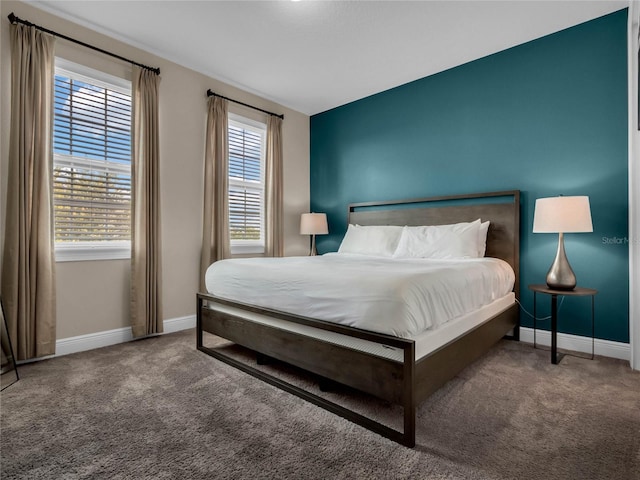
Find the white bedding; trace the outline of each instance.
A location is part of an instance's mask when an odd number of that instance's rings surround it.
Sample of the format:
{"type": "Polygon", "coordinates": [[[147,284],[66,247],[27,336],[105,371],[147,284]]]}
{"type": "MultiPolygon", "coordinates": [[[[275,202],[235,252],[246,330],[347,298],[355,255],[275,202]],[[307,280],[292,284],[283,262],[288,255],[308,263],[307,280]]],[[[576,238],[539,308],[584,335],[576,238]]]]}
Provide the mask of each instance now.
{"type": "Polygon", "coordinates": [[[473,311],[506,295],[513,289],[515,275],[510,266],[502,260],[491,258],[452,260],[414,259],[394,259],[344,254],[327,254],[314,257],[257,258],[222,260],[211,265],[204,276],[208,292],[218,297],[386,334],[407,338],[473,311]]]}

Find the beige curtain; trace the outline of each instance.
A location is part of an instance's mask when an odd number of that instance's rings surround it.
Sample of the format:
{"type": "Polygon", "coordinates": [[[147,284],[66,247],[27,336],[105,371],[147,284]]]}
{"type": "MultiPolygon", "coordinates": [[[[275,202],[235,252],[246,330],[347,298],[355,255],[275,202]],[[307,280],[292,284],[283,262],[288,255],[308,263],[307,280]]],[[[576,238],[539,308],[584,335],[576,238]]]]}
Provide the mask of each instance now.
{"type": "Polygon", "coordinates": [[[282,119],[270,114],[267,124],[266,159],[265,186],[265,201],[266,237],[265,252],[267,256],[281,257],[284,253],[283,214],[283,162],[282,119]]]}
{"type": "Polygon", "coordinates": [[[208,98],[208,111],[206,131],[205,161],[204,170],[204,187],[203,232],[200,275],[200,291],[206,292],[204,277],[206,270],[212,262],[230,257],[228,205],[228,142],[227,138],[228,120],[228,101],[220,97],[212,96],[208,98]]]}
{"type": "Polygon", "coordinates": [[[19,24],[10,26],[12,59],[11,110],[7,203],[1,291],[10,336],[17,360],[22,360],[54,354],[56,331],[55,274],[52,196],[52,130],[53,120],[54,37],[30,27],[19,24]]]}
{"type": "Polygon", "coordinates": [[[161,265],[159,144],[158,117],[159,76],[152,71],[134,66],[134,72],[132,86],[133,103],[132,176],[132,220],[131,321],[133,337],[137,337],[163,332],[161,265]]]}

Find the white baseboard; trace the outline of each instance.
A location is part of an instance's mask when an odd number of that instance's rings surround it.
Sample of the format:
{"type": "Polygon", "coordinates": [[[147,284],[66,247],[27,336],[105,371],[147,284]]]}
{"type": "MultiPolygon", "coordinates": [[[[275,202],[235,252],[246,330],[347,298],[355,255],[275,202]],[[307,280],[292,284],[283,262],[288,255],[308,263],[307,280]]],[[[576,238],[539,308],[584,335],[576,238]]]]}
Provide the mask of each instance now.
{"type": "MultiPolygon", "coordinates": [[[[593,343],[595,354],[629,361],[631,352],[630,344],[605,340],[596,338],[593,343]]],[[[579,352],[591,354],[592,348],[592,339],[588,337],[574,335],[562,333],[557,333],[557,340],[558,348],[579,352]]],[[[538,329],[536,332],[536,343],[545,346],[551,346],[551,332],[538,329]]],[[[526,327],[520,327],[520,341],[533,344],[534,338],[534,329],[526,327]]]]}
{"type": "MultiPolygon", "coordinates": [[[[22,363],[65,355],[132,341],[133,338],[130,327],[116,329],[56,340],[56,355],[30,360],[22,363]]],[[[595,354],[629,361],[631,354],[630,344],[599,339],[594,340],[595,354]]],[[[585,353],[591,353],[591,338],[587,337],[558,333],[558,348],[585,353]]],[[[196,315],[191,315],[165,320],[163,325],[165,334],[192,328],[196,325],[196,315]]],[[[551,335],[549,331],[537,329],[536,334],[536,343],[545,346],[551,346],[551,335]]],[[[532,328],[520,327],[520,341],[533,344],[534,336],[532,328]]]]}
{"type": "Polygon", "coordinates": [[[196,314],[192,315],[170,319],[163,321],[164,334],[171,333],[196,327],[196,314]]]}
{"type": "MultiPolygon", "coordinates": [[[[132,332],[130,327],[125,327],[117,329],[72,337],[57,340],[55,357],[94,349],[127,342],[133,340],[132,332]]],[[[186,316],[163,321],[164,333],[171,333],[191,328],[195,328],[196,324],[196,319],[195,315],[186,316]]]]}

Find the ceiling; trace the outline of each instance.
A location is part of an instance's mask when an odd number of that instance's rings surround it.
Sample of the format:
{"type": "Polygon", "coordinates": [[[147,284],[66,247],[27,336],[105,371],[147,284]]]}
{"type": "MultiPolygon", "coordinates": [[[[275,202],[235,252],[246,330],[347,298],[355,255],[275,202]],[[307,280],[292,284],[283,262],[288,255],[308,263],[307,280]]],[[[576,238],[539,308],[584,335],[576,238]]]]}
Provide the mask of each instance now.
{"type": "Polygon", "coordinates": [[[586,1],[577,0],[561,1],[310,1],[172,1],[36,0],[27,3],[121,40],[174,62],[258,95],[305,114],[312,115],[505,49],[626,7],[628,0],[586,1]]]}

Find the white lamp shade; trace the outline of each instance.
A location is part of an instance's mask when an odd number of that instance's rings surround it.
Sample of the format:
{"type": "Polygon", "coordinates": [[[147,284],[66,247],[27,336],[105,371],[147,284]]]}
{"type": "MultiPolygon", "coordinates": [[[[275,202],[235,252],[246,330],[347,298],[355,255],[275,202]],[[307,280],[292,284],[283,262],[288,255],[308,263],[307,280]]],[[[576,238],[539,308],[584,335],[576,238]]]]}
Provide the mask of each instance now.
{"type": "Polygon", "coordinates": [[[328,234],[328,227],[326,215],[325,213],[303,213],[301,216],[300,230],[300,234],[311,235],[328,234]]]}
{"type": "Polygon", "coordinates": [[[593,228],[589,200],[588,196],[560,196],[558,197],[540,198],[536,200],[533,227],[533,233],[563,233],[586,232],[593,232],[593,228]]]}

